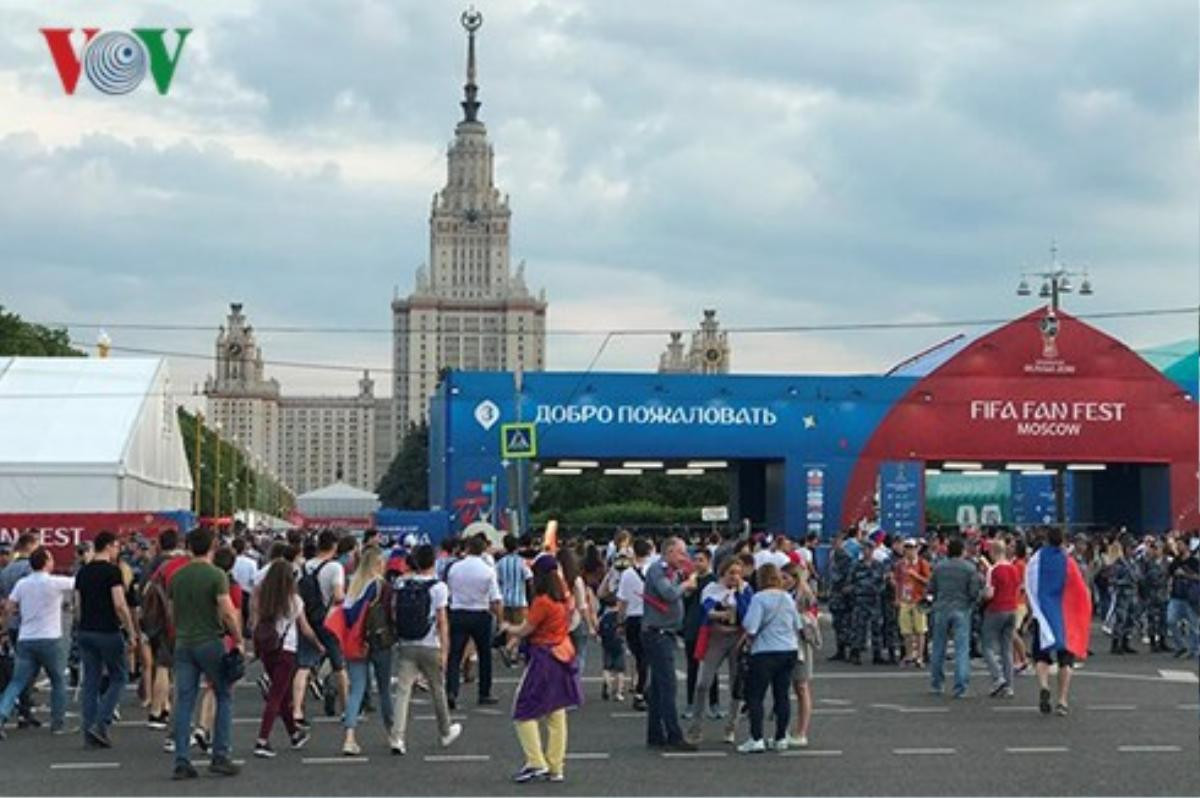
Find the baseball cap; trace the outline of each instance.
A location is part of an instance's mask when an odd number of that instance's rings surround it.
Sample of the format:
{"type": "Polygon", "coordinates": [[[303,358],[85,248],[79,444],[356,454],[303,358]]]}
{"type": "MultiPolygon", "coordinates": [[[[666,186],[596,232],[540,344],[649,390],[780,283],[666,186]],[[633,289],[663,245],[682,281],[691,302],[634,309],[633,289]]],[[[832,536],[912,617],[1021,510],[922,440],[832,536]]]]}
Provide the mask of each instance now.
{"type": "Polygon", "coordinates": [[[903,542],[903,546],[907,548],[910,547],[917,547],[918,543],[916,539],[909,537],[911,538],[906,538],[903,542]]]}
{"type": "Polygon", "coordinates": [[[553,554],[547,553],[542,553],[534,561],[532,565],[532,569],[534,573],[544,573],[558,569],[558,563],[557,559],[553,554]]]}

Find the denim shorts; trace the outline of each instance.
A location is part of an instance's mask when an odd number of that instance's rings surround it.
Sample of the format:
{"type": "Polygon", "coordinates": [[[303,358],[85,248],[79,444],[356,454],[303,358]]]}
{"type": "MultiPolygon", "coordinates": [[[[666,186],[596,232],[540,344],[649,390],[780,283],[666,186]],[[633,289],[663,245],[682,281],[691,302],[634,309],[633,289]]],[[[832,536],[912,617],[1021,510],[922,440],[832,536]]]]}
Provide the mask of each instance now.
{"type": "MultiPolygon", "coordinates": [[[[325,654],[329,659],[333,671],[342,671],[345,667],[345,660],[337,637],[323,626],[314,630],[326,650],[325,654]]],[[[303,635],[299,635],[297,655],[297,664],[299,668],[308,669],[316,668],[320,664],[322,656],[317,648],[303,635]]]]}

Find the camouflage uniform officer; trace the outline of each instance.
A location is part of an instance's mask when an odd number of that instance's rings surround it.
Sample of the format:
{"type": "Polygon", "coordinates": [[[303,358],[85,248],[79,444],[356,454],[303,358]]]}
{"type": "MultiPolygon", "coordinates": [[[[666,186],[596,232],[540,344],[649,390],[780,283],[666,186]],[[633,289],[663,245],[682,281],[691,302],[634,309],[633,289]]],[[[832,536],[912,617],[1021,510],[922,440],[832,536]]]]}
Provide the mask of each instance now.
{"type": "Polygon", "coordinates": [[[851,623],[853,608],[853,601],[850,585],[850,573],[854,565],[853,559],[844,547],[845,533],[839,533],[835,540],[829,565],[830,593],[829,607],[836,641],[836,653],[828,659],[835,661],[845,660],[851,644],[851,623]]]}
{"type": "Polygon", "coordinates": [[[881,601],[885,570],[873,557],[873,547],[864,545],[861,558],[855,562],[849,577],[853,603],[850,663],[861,664],[861,655],[866,648],[869,635],[875,662],[880,664],[884,661],[881,655],[882,633],[882,622],[881,601]]]}

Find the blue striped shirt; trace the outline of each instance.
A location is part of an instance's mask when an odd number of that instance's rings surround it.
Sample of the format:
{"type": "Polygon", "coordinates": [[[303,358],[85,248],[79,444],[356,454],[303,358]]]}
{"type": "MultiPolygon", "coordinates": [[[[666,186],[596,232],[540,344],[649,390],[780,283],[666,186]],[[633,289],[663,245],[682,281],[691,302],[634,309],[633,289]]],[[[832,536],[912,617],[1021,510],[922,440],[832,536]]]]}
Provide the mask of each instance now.
{"type": "Polygon", "coordinates": [[[508,608],[522,608],[528,605],[526,590],[526,580],[530,578],[531,574],[524,561],[518,553],[514,552],[503,557],[496,563],[496,573],[502,597],[503,607],[508,608]]]}

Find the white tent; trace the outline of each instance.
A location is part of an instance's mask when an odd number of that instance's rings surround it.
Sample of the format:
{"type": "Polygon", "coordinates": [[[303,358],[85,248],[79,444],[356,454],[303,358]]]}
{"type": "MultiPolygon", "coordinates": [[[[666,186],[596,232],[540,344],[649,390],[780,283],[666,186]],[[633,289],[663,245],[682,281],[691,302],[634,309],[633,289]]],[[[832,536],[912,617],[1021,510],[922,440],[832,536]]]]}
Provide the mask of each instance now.
{"type": "Polygon", "coordinates": [[[161,511],[187,509],[191,502],[192,481],[170,391],[167,362],[162,359],[0,357],[0,512],[84,512],[161,511]]]}
{"type": "Polygon", "coordinates": [[[298,496],[296,500],[296,510],[307,519],[333,518],[366,518],[380,508],[380,502],[377,494],[351,486],[343,482],[337,482],[298,496]]]}

